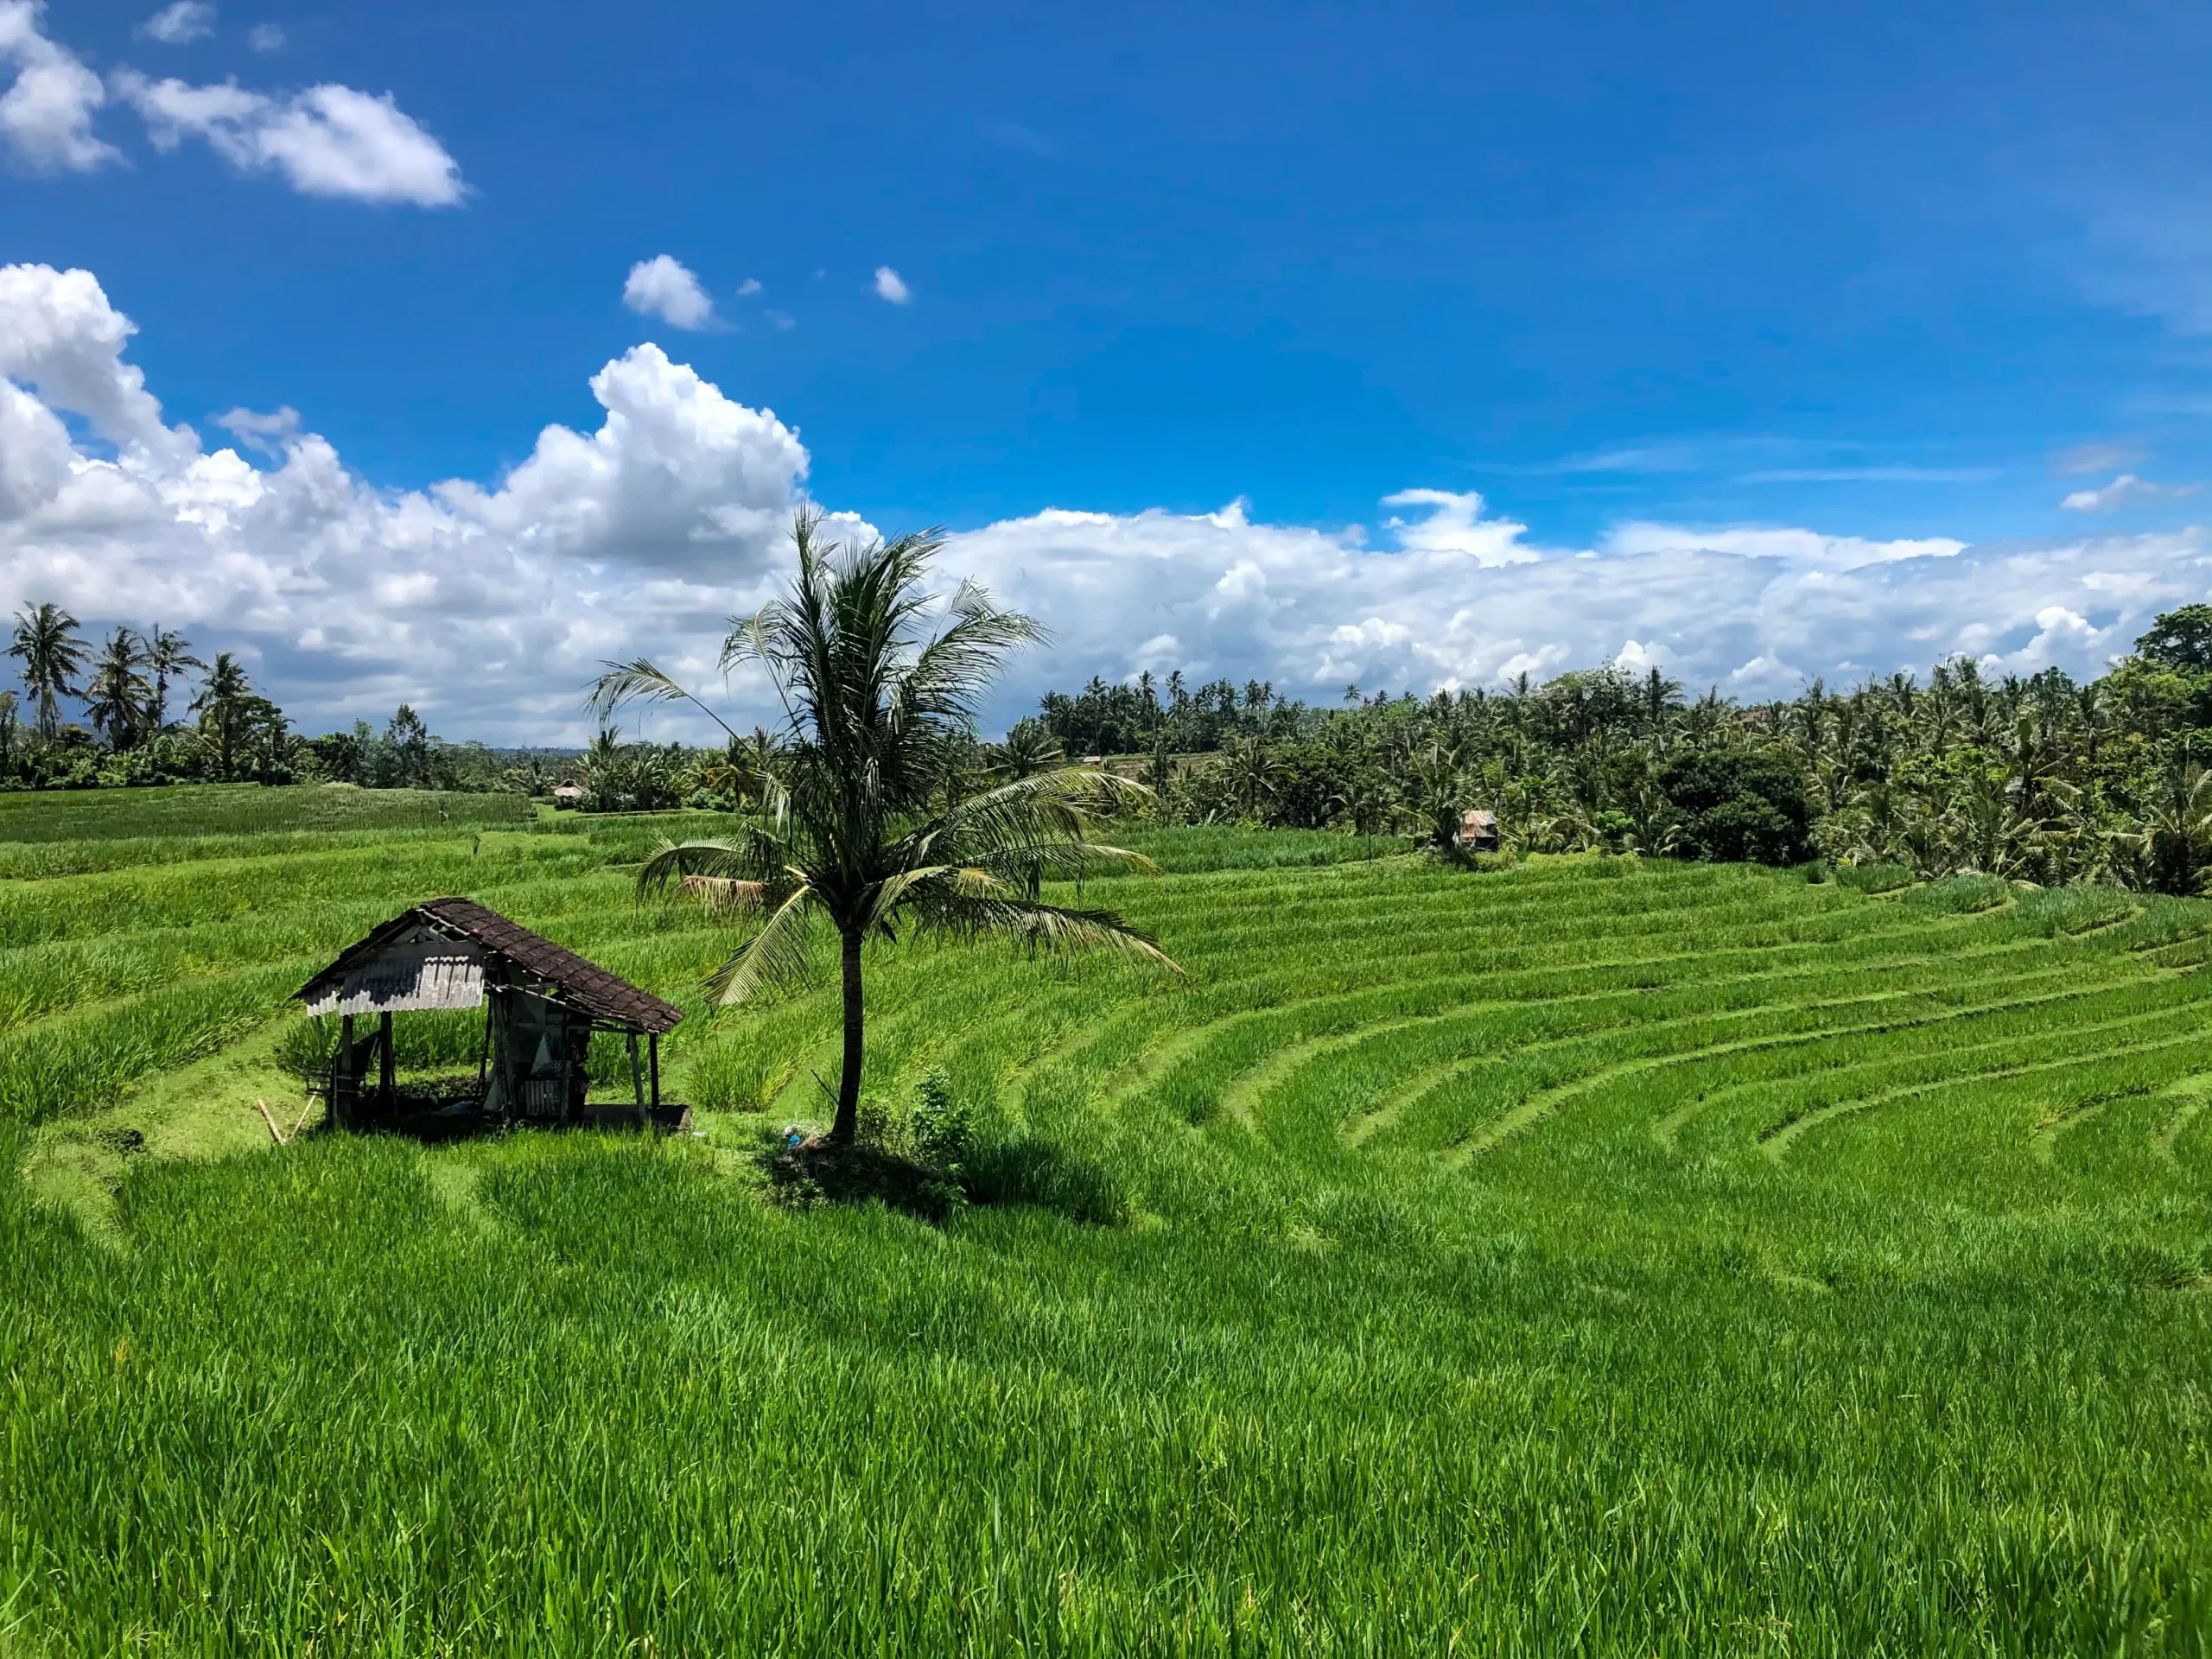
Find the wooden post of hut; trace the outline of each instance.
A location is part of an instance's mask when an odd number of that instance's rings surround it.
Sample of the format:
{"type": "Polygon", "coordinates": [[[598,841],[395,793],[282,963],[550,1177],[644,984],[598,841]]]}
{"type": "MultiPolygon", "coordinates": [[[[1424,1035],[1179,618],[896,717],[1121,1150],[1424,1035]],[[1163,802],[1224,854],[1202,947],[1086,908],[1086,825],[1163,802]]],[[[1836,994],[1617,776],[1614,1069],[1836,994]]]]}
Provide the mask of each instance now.
{"type": "Polygon", "coordinates": [[[378,1110],[387,1120],[396,1112],[396,1058],[394,1053],[392,1014],[387,1009],[380,1014],[378,1033],[378,1110]]]}
{"type": "Polygon", "coordinates": [[[355,1116],[359,1079],[355,1072],[357,1062],[355,1052],[354,1015],[347,1013],[341,1017],[339,1046],[333,1063],[329,1090],[328,1119],[336,1127],[351,1127],[355,1116]]]}

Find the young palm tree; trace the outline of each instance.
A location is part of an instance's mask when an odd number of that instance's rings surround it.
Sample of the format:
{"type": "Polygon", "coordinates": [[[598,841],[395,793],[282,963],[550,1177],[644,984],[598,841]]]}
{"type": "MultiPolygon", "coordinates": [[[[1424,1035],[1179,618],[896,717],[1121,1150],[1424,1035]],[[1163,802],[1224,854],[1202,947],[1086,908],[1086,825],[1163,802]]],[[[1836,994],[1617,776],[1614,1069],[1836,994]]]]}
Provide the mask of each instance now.
{"type": "MultiPolygon", "coordinates": [[[[1150,868],[1140,856],[1090,840],[1090,809],[1141,799],[1148,792],[1108,772],[1071,767],[1041,772],[944,806],[938,798],[947,754],[969,743],[979,697],[1007,650],[1042,637],[1040,626],[966,584],[946,604],[943,626],[929,631],[937,601],[922,585],[942,537],[933,531],[849,548],[817,540],[818,517],[803,512],[792,528],[799,569],[786,595],[731,626],[720,666],[756,662],[767,671],[785,710],[777,789],[762,810],[742,817],[730,838],[665,846],[639,872],[641,895],[680,887],[714,907],[759,919],[752,937],[708,982],[723,1005],[740,1003],[762,987],[803,977],[810,930],[818,918],[838,937],[844,1044],[831,1141],[848,1145],[855,1135],[864,1058],[863,943],[896,940],[903,930],[964,938],[1000,937],[1057,953],[1102,947],[1174,968],[1153,938],[1110,912],[1049,906],[1038,898],[1044,877],[1078,875],[1098,864],[1150,868]]],[[[647,660],[610,665],[592,695],[603,718],[630,700],[697,701],[647,660]]]]}
{"type": "Polygon", "coordinates": [[[145,645],[130,628],[118,626],[111,633],[92,669],[83,694],[87,715],[95,730],[117,751],[130,747],[150,718],[153,686],[143,671],[149,660],[145,645]]]}
{"type": "Polygon", "coordinates": [[[1440,732],[1404,757],[1401,772],[1406,803],[1433,849],[1447,852],[1454,848],[1470,791],[1470,763],[1461,747],[1440,732]]]}
{"type": "Polygon", "coordinates": [[[204,670],[207,664],[191,654],[190,643],[175,630],[163,629],[157,623],[145,638],[146,667],[153,675],[153,694],[148,711],[150,730],[157,734],[166,728],[170,677],[181,678],[187,670],[204,670]]]}
{"type": "Polygon", "coordinates": [[[59,697],[76,696],[76,677],[83,671],[89,648],[77,638],[78,620],[49,601],[17,614],[8,654],[22,660],[21,677],[37,709],[36,725],[42,737],[51,741],[59,728],[59,697]]]}

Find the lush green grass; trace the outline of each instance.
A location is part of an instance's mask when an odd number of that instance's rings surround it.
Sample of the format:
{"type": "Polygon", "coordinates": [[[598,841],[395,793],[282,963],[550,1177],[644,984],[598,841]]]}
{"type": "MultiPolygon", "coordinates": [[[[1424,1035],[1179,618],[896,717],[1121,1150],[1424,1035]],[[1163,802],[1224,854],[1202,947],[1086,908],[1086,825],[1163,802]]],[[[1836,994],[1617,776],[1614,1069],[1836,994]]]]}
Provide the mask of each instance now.
{"type": "Polygon", "coordinates": [[[1181,874],[1232,868],[1253,869],[1317,867],[1391,856],[1405,852],[1408,844],[1405,837],[1389,836],[1360,836],[1313,830],[1243,831],[1205,828],[1130,828],[1115,836],[1116,842],[1147,855],[1163,871],[1181,874]]]}
{"type": "MultiPolygon", "coordinates": [[[[637,907],[626,869],[654,826],[626,822],[552,835],[423,832],[305,848],[289,838],[0,887],[0,1106],[22,1176],[0,1197],[0,1623],[30,1652],[2201,1653],[2212,1632],[2212,1065],[2204,905],[1971,882],[1885,892],[1744,868],[1567,861],[1469,876],[1340,842],[1207,832],[1135,836],[1170,873],[1085,888],[1154,929],[1188,976],[905,946],[871,962],[873,1086],[893,1109],[934,1067],[986,1121],[982,1205],[940,1231],[880,1211],[790,1211],[766,1204],[750,1155],[761,1125],[820,1116],[836,1033],[827,991],[710,1019],[695,984],[728,943],[690,912],[637,907]],[[442,1149],[328,1137],[271,1148],[253,1102],[296,1111],[282,995],[333,950],[411,899],[469,892],[692,1009],[667,1050],[673,1089],[704,1106],[702,1139],[533,1135],[442,1149]]],[[[411,1065],[451,1065],[467,1022],[428,1021],[405,1042],[411,1065]]]]}
{"type": "Polygon", "coordinates": [[[412,790],[368,790],[343,785],[268,788],[250,785],[118,790],[0,793],[0,842],[37,842],[256,834],[289,830],[423,828],[511,824],[530,821],[536,814],[531,802],[512,795],[453,793],[412,790]]]}

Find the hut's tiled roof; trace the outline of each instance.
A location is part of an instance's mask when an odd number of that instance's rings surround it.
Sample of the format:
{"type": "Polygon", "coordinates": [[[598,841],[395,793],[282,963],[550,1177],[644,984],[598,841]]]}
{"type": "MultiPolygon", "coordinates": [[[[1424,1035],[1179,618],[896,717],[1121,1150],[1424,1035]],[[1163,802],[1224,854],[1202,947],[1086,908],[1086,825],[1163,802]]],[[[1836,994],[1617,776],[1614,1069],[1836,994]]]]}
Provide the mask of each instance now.
{"type": "Polygon", "coordinates": [[[667,1032],[683,1020],[681,1010],[470,899],[447,896],[416,906],[375,931],[344,953],[297,995],[310,998],[325,982],[380,949],[385,939],[425,919],[449,933],[468,938],[488,954],[513,965],[527,976],[557,986],[563,999],[601,1020],[654,1033],[667,1032]]]}

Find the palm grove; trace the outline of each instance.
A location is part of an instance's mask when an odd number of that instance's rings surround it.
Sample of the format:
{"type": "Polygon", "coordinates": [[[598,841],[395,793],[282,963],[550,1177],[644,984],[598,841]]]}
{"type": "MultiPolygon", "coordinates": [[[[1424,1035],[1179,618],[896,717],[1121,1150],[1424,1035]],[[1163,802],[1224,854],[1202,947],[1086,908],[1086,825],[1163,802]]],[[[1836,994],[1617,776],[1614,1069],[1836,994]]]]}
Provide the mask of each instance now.
{"type": "MultiPolygon", "coordinates": [[[[142,631],[118,625],[97,645],[85,639],[79,619],[49,601],[17,613],[6,652],[15,662],[22,691],[0,690],[0,788],[89,788],[207,782],[285,784],[332,782],[377,786],[480,790],[516,785],[505,757],[479,745],[445,744],[430,734],[419,715],[403,703],[380,733],[366,722],[312,738],[296,731],[279,705],[257,690],[244,666],[227,651],[203,662],[180,632],[156,625],[142,631]],[[73,702],[82,721],[63,718],[73,702]]],[[[526,765],[521,771],[525,787],[540,780],[526,765]]]]}
{"type": "MultiPolygon", "coordinates": [[[[1152,786],[1139,811],[1167,823],[1229,823],[1412,836],[1442,847],[1465,807],[1493,809],[1511,851],[1624,851],[1713,859],[1898,864],[1929,877],[1973,871],[2046,885],[2091,880],[2168,892],[2197,892],[2212,868],[2212,605],[2166,613],[2106,676],[2083,683],[2059,671],[1993,677],[1967,658],[1834,691],[1816,681],[1796,699],[1746,704],[1612,666],[1421,698],[1347,690],[1333,708],[1291,699],[1265,683],[1188,684],[1179,672],[1052,693],[994,745],[959,721],[932,750],[933,786],[944,804],[1093,755],[1152,786]]],[[[543,792],[566,780],[599,810],[739,809],[759,802],[788,761],[787,742],[759,729],[710,748],[625,741],[610,724],[579,754],[550,757],[441,742],[404,706],[379,734],[365,723],[312,739],[296,733],[228,652],[204,664],[173,630],[117,628],[95,645],[65,610],[43,603],[17,614],[10,647],[23,690],[0,693],[0,786],[79,786],[205,780],[325,781],[543,792]]]]}
{"type": "Polygon", "coordinates": [[[2183,893],[2200,890],[2212,866],[2212,606],[2193,605],[2164,615],[2107,674],[2084,684],[2054,668],[2030,677],[1989,675],[1971,658],[1939,663],[1924,680],[1904,672],[1834,692],[1816,680],[1797,699],[1743,705],[1711,692],[1693,700],[1655,668],[1639,677],[1612,667],[1566,673],[1545,683],[1395,698],[1349,687],[1336,709],[1284,698],[1266,683],[1186,685],[1179,674],[1049,695],[1004,747],[1016,760],[1059,753],[1133,756],[1170,820],[1407,833],[1444,845],[1465,807],[1494,809],[1506,847],[1522,852],[1630,851],[1697,858],[1901,864],[1923,878],[1974,872],[2045,885],[2088,880],[2183,893]]]}

